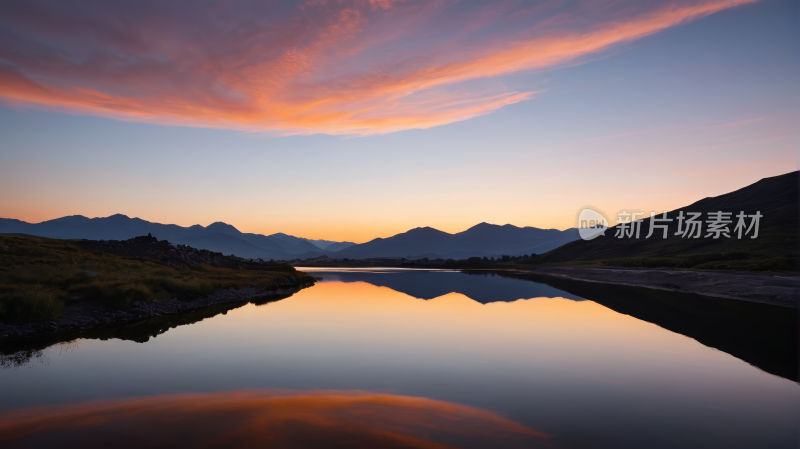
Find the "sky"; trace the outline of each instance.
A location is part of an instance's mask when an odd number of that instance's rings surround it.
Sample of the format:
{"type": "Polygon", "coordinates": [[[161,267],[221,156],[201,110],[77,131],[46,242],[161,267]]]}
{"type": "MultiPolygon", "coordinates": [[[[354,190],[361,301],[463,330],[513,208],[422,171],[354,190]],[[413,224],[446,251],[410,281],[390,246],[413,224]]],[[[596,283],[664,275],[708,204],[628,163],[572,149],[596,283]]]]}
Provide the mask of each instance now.
{"type": "Polygon", "coordinates": [[[186,226],[224,221],[247,233],[286,233],[307,238],[362,242],[425,226],[456,233],[481,222],[564,229],[574,226],[578,209],[590,204],[612,216],[621,209],[670,210],[798,169],[798,100],[800,17],[796,0],[563,1],[311,0],[303,2],[213,1],[33,1],[4,1],[0,6],[0,217],[36,222],[74,214],[96,217],[119,213],[151,221],[186,226]]]}

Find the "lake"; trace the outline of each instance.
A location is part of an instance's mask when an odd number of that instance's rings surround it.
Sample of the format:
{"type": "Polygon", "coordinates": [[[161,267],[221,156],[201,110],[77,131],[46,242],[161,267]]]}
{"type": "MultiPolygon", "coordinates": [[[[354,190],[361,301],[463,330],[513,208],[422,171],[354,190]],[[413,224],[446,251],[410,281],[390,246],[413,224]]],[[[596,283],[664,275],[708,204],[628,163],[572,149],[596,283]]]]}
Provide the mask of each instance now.
{"type": "Polygon", "coordinates": [[[501,274],[430,270],[300,268],[324,280],[287,298],[229,306],[188,317],[163,317],[143,327],[114,330],[103,338],[86,338],[5,356],[0,376],[0,447],[165,447],[191,445],[211,447],[400,447],[735,448],[796,448],[800,439],[800,387],[796,381],[796,311],[757,304],[592,284],[541,282],[501,274]]]}

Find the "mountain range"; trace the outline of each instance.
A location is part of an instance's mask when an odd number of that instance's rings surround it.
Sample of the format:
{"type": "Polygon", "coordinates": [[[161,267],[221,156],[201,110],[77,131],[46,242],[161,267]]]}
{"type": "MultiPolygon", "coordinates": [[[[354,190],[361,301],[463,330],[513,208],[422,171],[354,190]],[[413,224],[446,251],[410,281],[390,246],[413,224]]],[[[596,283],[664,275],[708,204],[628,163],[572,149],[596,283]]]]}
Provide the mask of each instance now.
{"type": "Polygon", "coordinates": [[[531,227],[518,227],[508,224],[502,226],[485,223],[481,223],[462,232],[451,234],[429,227],[421,227],[387,238],[378,238],[362,244],[351,246],[335,253],[337,258],[361,259],[379,257],[397,257],[416,258],[420,257],[462,259],[473,257],[497,257],[503,255],[541,254],[580,238],[577,230],[573,228],[562,231],[554,229],[542,229],[531,227]]]}
{"type": "Polygon", "coordinates": [[[0,233],[20,233],[62,239],[123,240],[138,236],[150,234],[161,240],[184,244],[196,248],[220,252],[226,255],[234,254],[241,257],[282,260],[288,260],[310,252],[322,251],[332,246],[344,248],[355,244],[348,242],[313,241],[281,233],[266,235],[241,232],[233,226],[222,222],[217,222],[205,227],[198,225],[187,227],[170,224],[153,223],[139,218],[133,218],[120,214],[107,217],[93,218],[77,215],[64,217],[38,223],[29,223],[13,219],[0,219],[0,233]]]}
{"type": "Polygon", "coordinates": [[[579,238],[577,230],[569,229],[564,231],[507,225],[502,226],[482,223],[459,233],[451,234],[428,227],[416,228],[388,238],[378,238],[362,244],[306,239],[282,233],[267,235],[241,232],[233,226],[222,222],[217,222],[205,227],[198,225],[184,227],[172,224],[161,224],[117,214],[108,217],[90,218],[78,214],[38,223],[29,223],[14,219],[0,218],[0,233],[19,233],[61,239],[124,240],[138,236],[151,234],[158,239],[246,258],[286,260],[326,256],[339,259],[391,258],[441,258],[496,257],[504,255],[540,254],[579,238]]]}

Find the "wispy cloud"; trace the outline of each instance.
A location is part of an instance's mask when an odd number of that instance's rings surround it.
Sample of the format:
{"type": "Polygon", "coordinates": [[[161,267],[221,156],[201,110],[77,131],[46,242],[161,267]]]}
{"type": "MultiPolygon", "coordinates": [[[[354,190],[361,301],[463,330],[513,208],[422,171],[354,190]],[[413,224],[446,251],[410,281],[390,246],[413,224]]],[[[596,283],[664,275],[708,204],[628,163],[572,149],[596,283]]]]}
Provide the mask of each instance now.
{"type": "Polygon", "coordinates": [[[711,129],[722,129],[739,128],[751,125],[756,123],[760,123],[765,121],[767,117],[760,117],[756,118],[738,121],[725,123],[712,126],[711,125],[711,129]]]}
{"type": "Polygon", "coordinates": [[[310,0],[298,7],[286,7],[267,2],[135,2],[11,1],[0,4],[0,97],[9,102],[146,122],[235,129],[278,134],[306,134],[365,135],[436,126],[487,114],[504,106],[533,98],[537,92],[516,91],[495,79],[523,71],[547,70],[577,61],[620,44],[754,0],[610,1],[579,2],[566,8],[560,1],[531,6],[511,1],[472,9],[453,1],[387,0],[310,0]]]}

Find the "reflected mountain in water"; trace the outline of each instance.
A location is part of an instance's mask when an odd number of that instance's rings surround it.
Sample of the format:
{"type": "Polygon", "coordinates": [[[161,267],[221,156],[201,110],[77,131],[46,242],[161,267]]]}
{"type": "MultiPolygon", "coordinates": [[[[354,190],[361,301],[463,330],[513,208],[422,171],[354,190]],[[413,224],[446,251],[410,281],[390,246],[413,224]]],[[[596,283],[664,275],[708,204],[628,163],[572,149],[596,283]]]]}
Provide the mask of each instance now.
{"type": "MultiPolygon", "coordinates": [[[[633,287],[590,283],[508,272],[488,273],[484,271],[473,272],[406,270],[376,270],[309,271],[324,278],[322,282],[363,282],[391,289],[414,297],[428,300],[456,292],[484,304],[495,302],[542,297],[560,297],[576,300],[588,299],[615,311],[659,326],[694,339],[703,344],[725,352],[765,371],[794,381],[798,381],[798,324],[795,310],[757,303],[633,287]]],[[[18,342],[0,347],[0,367],[12,368],[35,362],[37,352],[58,343],[78,339],[122,339],[143,343],[178,326],[189,325],[243,306],[248,302],[219,304],[139,321],[106,326],[68,334],[55,334],[39,340],[18,342]]],[[[283,298],[270,297],[251,303],[264,304],[283,298]]]]}
{"type": "Polygon", "coordinates": [[[493,302],[511,302],[521,299],[541,297],[559,297],[579,301],[585,298],[553,287],[545,283],[503,276],[498,276],[496,272],[477,271],[395,270],[346,270],[327,271],[321,269],[308,272],[323,278],[322,282],[365,282],[378,286],[387,287],[413,297],[427,300],[453,293],[460,293],[478,302],[485,304],[493,302]],[[471,275],[465,277],[464,272],[471,275]]]}
{"type": "Polygon", "coordinates": [[[767,304],[635,287],[574,281],[529,274],[498,272],[498,276],[516,279],[526,279],[537,282],[543,282],[554,288],[585,297],[610,309],[657,325],[670,331],[690,337],[707,346],[718,349],[772,374],[800,382],[800,333],[797,310],[767,304]]]}
{"type": "Polygon", "coordinates": [[[15,411],[0,415],[0,445],[87,447],[271,447],[314,448],[320,447],[445,448],[525,448],[550,447],[548,435],[535,431],[490,411],[454,403],[415,397],[347,391],[317,391],[297,393],[277,392],[236,391],[222,393],[169,395],[123,400],[115,400],[15,411]]]}

